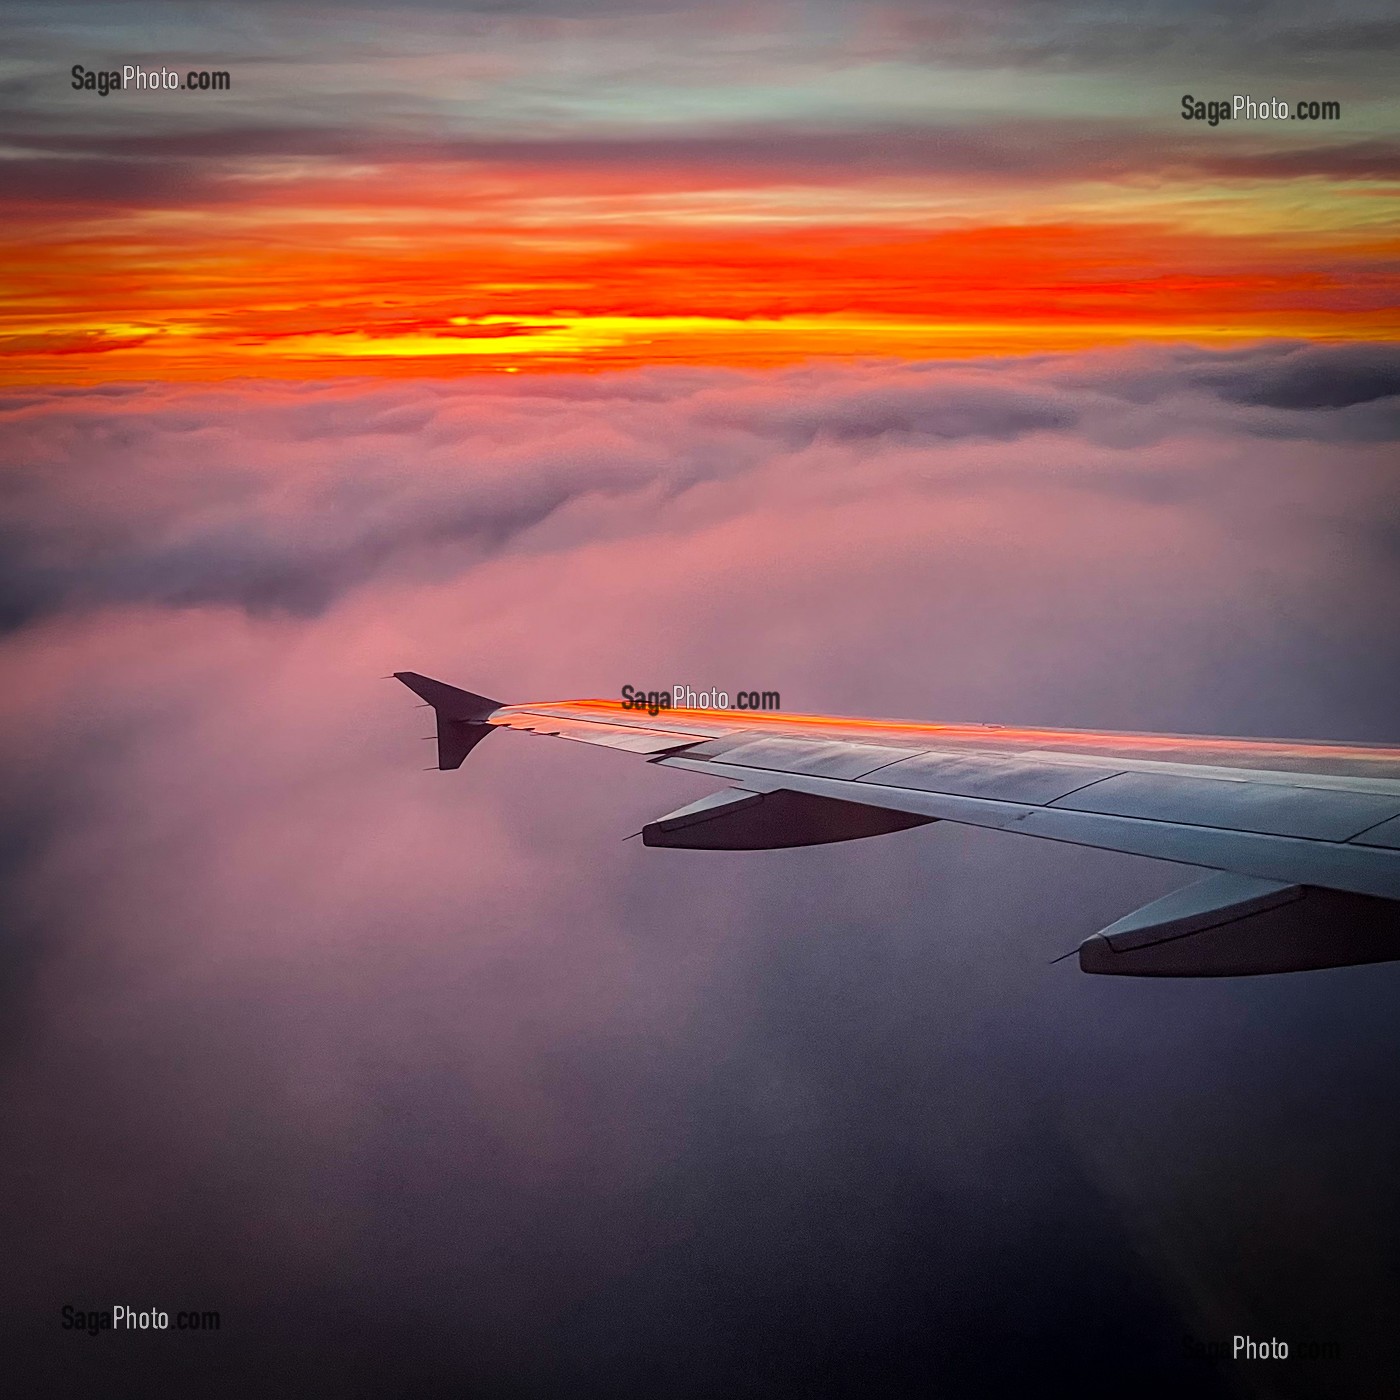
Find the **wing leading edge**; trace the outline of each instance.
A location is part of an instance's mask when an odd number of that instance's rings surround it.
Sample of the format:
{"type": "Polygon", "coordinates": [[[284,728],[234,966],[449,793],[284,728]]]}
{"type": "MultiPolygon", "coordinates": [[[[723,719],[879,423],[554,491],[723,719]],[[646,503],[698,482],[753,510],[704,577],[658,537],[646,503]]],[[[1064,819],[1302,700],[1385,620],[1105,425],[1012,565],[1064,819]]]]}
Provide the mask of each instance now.
{"type": "Polygon", "coordinates": [[[633,710],[603,699],[506,705],[410,672],[395,675],[436,710],[439,768],[452,770],[493,728],[510,728],[639,753],[655,763],[707,774],[732,786],[646,825],[645,845],[718,850],[774,849],[856,839],[945,820],[1198,866],[1202,879],[1086,938],[1078,953],[1086,972],[1158,976],[1227,976],[1314,969],[1400,959],[1400,747],[886,721],[706,710],[633,710]]]}

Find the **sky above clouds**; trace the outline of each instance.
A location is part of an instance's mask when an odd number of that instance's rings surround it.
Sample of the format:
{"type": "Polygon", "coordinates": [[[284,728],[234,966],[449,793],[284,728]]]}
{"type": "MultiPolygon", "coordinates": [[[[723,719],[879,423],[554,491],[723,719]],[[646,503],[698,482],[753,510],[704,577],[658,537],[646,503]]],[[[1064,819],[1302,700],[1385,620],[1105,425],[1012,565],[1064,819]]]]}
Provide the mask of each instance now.
{"type": "Polygon", "coordinates": [[[6,378],[40,382],[492,372],[668,363],[777,364],[815,356],[956,355],[1067,349],[1139,339],[1239,342],[1265,336],[1378,339],[1396,335],[1397,132],[1387,58],[1396,22],[1382,4],[1153,7],[913,4],[400,5],[324,10],[296,5],[10,5],[0,79],[5,168],[0,188],[0,274],[8,284],[0,336],[6,378]],[[1340,101],[1342,121],[1205,124],[1181,119],[1182,94],[1340,101]],[[229,93],[73,92],[72,64],[229,71],[229,93]]]}

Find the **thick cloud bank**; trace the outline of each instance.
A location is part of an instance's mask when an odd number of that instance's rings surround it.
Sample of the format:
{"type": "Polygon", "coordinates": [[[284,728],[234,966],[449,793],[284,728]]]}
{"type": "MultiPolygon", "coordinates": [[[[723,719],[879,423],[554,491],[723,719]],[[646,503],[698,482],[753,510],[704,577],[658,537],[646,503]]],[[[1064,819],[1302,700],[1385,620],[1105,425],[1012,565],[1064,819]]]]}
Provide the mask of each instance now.
{"type": "Polygon", "coordinates": [[[1073,1387],[1085,1394],[1235,1393],[1236,1375],[1201,1352],[1239,1332],[1338,1346],[1339,1356],[1277,1372],[1278,1394],[1369,1393],[1395,1369],[1395,970],[1376,968],[1215,985],[1104,983],[1047,961],[1105,922],[1182,882],[1173,868],[943,826],[828,850],[742,856],[653,852],[619,839],[706,786],[617,756],[508,734],[491,739],[458,775],[425,774],[427,724],[385,672],[407,666],[507,698],[616,693],[623,683],[774,687],[789,709],[1382,740],[1396,737],[1400,356],[1394,348],[1275,346],[1239,352],[1149,351],[1006,362],[379,385],[143,388],[13,393],[3,403],[3,742],[0,1116],[12,1242],[3,1300],[39,1389],[239,1394],[902,1395],[1073,1387]],[[80,1337],[61,1330],[61,1309],[117,1303],[222,1310],[218,1337],[80,1337]]]}
{"type": "Polygon", "coordinates": [[[408,568],[452,578],[502,555],[561,552],[605,532],[635,538],[703,528],[761,507],[782,508],[791,477],[803,476],[812,503],[854,490],[964,499],[1014,480],[1033,490],[1083,489],[1092,496],[1211,495],[1223,488],[1208,469],[1226,444],[1240,457],[1224,489],[1289,490],[1252,438],[1275,439],[1286,460],[1298,458],[1297,444],[1388,444],[1400,439],[1400,348],[1276,346],[1242,353],[1159,352],[1151,356],[850,370],[820,369],[759,377],[694,371],[581,380],[531,379],[499,389],[474,384],[38,391],[3,403],[7,467],[3,599],[10,627],[51,613],[113,603],[235,604],[252,613],[319,614],[357,586],[408,568]],[[1197,445],[1182,450],[1184,437],[1210,439],[1206,464],[1197,445]]]}

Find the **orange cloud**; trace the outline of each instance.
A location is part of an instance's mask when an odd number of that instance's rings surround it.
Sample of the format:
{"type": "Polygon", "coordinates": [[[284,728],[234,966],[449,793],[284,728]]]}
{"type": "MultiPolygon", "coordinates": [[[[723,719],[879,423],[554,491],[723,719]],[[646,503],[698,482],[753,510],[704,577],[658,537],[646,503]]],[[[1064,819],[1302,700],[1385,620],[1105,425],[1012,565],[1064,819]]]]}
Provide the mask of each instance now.
{"type": "Polygon", "coordinates": [[[839,210],[826,190],[771,183],[739,189],[677,190],[674,172],[459,167],[408,161],[402,166],[321,166],[300,180],[224,177],[181,209],[142,188],[157,207],[114,208],[110,189],[88,205],[12,202],[10,230],[0,242],[0,273],[11,290],[0,318],[0,365],[11,382],[381,375],[627,366],[665,362],[766,365],[817,357],[930,357],[1076,348],[1135,340],[1246,341],[1264,337],[1387,339],[1400,332],[1396,236],[1373,218],[1383,188],[1361,183],[1310,204],[1280,205],[1273,186],[1228,196],[1229,219],[1203,219],[1204,190],[1081,190],[1030,216],[1024,189],[994,188],[981,215],[938,213],[928,186],[904,180],[851,185],[839,210]]]}

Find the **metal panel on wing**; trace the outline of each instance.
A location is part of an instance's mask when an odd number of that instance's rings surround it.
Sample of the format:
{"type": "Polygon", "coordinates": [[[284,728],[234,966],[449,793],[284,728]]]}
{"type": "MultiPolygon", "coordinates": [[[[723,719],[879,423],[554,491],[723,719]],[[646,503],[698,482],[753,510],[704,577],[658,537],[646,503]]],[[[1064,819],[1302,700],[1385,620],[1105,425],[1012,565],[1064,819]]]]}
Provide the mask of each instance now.
{"type": "Polygon", "coordinates": [[[909,749],[835,741],[824,741],[781,738],[752,738],[734,745],[727,740],[717,740],[697,746],[691,753],[700,757],[722,757],[725,763],[758,769],[833,778],[854,779],[910,755],[909,749]]]}
{"type": "Polygon", "coordinates": [[[930,752],[910,757],[883,768],[865,780],[883,785],[988,799],[1042,805],[1116,774],[1120,769],[991,755],[958,755],[930,752]]]}
{"type": "Polygon", "coordinates": [[[1125,772],[1053,802],[1054,807],[1140,819],[1327,841],[1344,841],[1400,812],[1400,798],[1375,794],[1271,785],[1207,778],[1184,778],[1159,773],[1125,772]]]}
{"type": "Polygon", "coordinates": [[[1400,850],[1400,815],[1367,829],[1351,838],[1354,844],[1400,850]]]}

